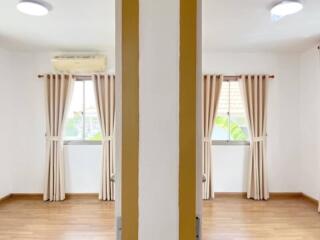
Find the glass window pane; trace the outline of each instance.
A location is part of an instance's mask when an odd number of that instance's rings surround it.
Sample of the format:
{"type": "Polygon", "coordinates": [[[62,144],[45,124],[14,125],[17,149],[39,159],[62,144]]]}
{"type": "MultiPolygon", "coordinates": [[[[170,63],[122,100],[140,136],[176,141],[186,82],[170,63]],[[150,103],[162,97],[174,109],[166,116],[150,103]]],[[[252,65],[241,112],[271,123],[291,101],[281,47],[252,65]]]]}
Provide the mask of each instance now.
{"type": "Polygon", "coordinates": [[[232,81],[234,82],[230,82],[230,140],[235,141],[247,141],[248,139],[248,129],[246,119],[245,110],[243,102],[243,98],[241,93],[240,84],[238,81],[232,81]]]}
{"type": "Polygon", "coordinates": [[[214,122],[214,127],[212,137],[213,140],[221,140],[225,141],[229,140],[229,118],[228,114],[229,110],[229,83],[227,82],[223,82],[222,85],[219,99],[217,113],[214,122]]]}
{"type": "Polygon", "coordinates": [[[213,140],[234,141],[245,141],[249,140],[248,128],[247,125],[245,111],[240,87],[240,83],[237,81],[230,81],[228,82],[223,82],[217,111],[217,115],[214,123],[213,136],[212,135],[213,140]]]}
{"type": "Polygon", "coordinates": [[[83,82],[77,81],[76,80],[74,87],[74,89],[66,121],[66,123],[64,131],[64,140],[82,140],[83,138],[83,82]]]}
{"type": "Polygon", "coordinates": [[[245,116],[244,114],[232,114],[234,115],[230,115],[230,140],[233,141],[248,141],[249,139],[248,129],[245,116]]]}
{"type": "Polygon", "coordinates": [[[229,140],[229,118],[227,114],[217,114],[217,115],[215,118],[213,133],[212,136],[214,141],[215,140],[221,140],[225,141],[229,140]]]}
{"type": "Polygon", "coordinates": [[[85,81],[85,140],[94,140],[98,141],[102,139],[100,127],[99,123],[97,110],[95,97],[94,93],[93,82],[91,81],[85,81]]]}
{"type": "Polygon", "coordinates": [[[244,115],[245,113],[243,102],[243,99],[240,88],[240,83],[237,81],[231,81],[230,84],[230,113],[233,114],[237,114],[244,115]]]}
{"type": "Polygon", "coordinates": [[[222,85],[219,100],[218,105],[217,114],[227,114],[229,111],[229,83],[227,82],[223,82],[222,85]]]}

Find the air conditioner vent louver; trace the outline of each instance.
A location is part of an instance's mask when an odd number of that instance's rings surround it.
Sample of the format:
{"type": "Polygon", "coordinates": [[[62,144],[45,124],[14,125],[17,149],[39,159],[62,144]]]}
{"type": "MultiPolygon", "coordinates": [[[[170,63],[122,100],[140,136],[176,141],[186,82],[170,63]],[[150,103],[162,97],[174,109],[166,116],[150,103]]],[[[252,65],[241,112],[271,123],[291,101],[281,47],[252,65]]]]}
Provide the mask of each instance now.
{"type": "Polygon", "coordinates": [[[52,64],[55,72],[63,73],[82,74],[87,74],[99,72],[105,72],[106,70],[106,57],[104,56],[60,56],[58,57],[54,57],[52,60],[52,64]]]}

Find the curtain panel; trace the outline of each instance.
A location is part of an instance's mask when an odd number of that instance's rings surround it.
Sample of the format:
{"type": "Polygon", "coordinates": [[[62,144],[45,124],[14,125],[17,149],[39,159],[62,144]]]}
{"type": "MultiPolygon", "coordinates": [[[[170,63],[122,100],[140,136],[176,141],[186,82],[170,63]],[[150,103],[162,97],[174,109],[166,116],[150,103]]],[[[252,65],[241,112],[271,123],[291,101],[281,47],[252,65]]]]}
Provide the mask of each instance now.
{"type": "Polygon", "coordinates": [[[101,184],[99,194],[99,199],[101,200],[110,201],[115,200],[115,186],[114,182],[115,176],[115,148],[114,144],[115,114],[115,75],[97,75],[93,75],[94,89],[96,99],[97,109],[102,135],[102,144],[103,148],[102,153],[102,165],[101,184]]]}
{"type": "Polygon", "coordinates": [[[265,200],[269,199],[269,195],[266,162],[266,122],[267,88],[267,84],[270,77],[266,75],[243,75],[240,80],[242,88],[247,119],[250,131],[250,153],[248,177],[248,184],[247,197],[257,200],[265,200]]]}
{"type": "Polygon", "coordinates": [[[63,151],[63,136],[62,136],[68,108],[74,83],[74,80],[71,75],[57,74],[47,74],[45,77],[45,87],[46,109],[46,168],[43,200],[48,201],[59,201],[65,199],[64,166],[63,151]]]}
{"type": "Polygon", "coordinates": [[[213,130],[215,116],[216,114],[221,88],[223,80],[223,75],[204,75],[203,80],[203,87],[202,91],[203,100],[202,98],[203,128],[203,141],[202,164],[202,173],[203,177],[202,190],[202,198],[206,200],[214,198],[214,193],[212,183],[212,157],[211,148],[212,150],[211,138],[213,130]]]}

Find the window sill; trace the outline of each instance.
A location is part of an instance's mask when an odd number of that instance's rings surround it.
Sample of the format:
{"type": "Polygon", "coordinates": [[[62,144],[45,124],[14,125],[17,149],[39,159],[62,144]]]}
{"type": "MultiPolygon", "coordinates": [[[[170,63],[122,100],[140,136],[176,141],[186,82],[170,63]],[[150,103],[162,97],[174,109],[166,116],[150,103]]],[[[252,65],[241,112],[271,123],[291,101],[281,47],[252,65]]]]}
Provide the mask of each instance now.
{"type": "Polygon", "coordinates": [[[213,140],[212,143],[212,145],[216,145],[229,146],[229,145],[234,146],[242,145],[249,146],[250,144],[250,142],[248,141],[227,141],[217,140],[213,140]]]}
{"type": "Polygon", "coordinates": [[[64,141],[64,145],[101,145],[101,141],[97,141],[83,140],[70,140],[68,141],[64,141]]]}

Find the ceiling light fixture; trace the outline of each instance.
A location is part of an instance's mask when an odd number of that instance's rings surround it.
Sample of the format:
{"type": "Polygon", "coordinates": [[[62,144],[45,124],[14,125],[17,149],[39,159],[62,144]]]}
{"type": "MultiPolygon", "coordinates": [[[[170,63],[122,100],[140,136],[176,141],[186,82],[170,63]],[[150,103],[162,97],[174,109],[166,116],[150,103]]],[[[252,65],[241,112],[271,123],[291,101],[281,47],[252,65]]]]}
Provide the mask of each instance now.
{"type": "Polygon", "coordinates": [[[37,0],[21,0],[17,5],[17,9],[21,12],[28,15],[37,16],[44,16],[48,14],[51,9],[51,5],[43,1],[37,0]]]}
{"type": "Polygon", "coordinates": [[[294,14],[302,10],[303,9],[303,5],[301,1],[299,0],[285,0],[280,2],[279,2],[272,7],[271,10],[271,15],[275,17],[281,18],[284,17],[288,15],[294,14]]]}

